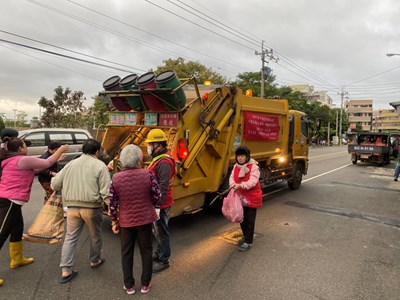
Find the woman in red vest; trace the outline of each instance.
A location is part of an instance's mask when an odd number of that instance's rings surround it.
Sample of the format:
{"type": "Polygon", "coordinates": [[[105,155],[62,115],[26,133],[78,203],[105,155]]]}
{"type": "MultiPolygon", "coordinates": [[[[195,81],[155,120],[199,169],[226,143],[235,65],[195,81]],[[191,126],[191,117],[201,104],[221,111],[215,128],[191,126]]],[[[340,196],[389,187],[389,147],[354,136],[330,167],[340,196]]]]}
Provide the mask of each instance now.
{"type": "Polygon", "coordinates": [[[257,161],[250,158],[250,150],[245,146],[240,146],[235,150],[236,159],[236,163],[231,173],[229,182],[231,187],[236,190],[239,190],[242,195],[245,199],[247,204],[244,207],[244,218],[240,225],[243,233],[243,238],[238,243],[238,251],[246,251],[250,249],[252,245],[254,232],[257,208],[262,205],[262,193],[259,182],[260,172],[257,161]]]}

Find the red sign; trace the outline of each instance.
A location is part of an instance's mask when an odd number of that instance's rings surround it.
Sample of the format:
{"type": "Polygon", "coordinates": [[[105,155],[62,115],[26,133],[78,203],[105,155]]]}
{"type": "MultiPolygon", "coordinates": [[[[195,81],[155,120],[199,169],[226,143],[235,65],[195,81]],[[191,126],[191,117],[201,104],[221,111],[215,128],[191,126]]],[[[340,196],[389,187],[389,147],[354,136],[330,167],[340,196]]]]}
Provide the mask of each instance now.
{"type": "Polygon", "coordinates": [[[178,118],[179,114],[177,113],[159,113],[159,120],[158,124],[159,126],[176,127],[178,126],[178,118]]]}
{"type": "Polygon", "coordinates": [[[278,140],[279,126],[279,116],[266,115],[266,114],[250,112],[245,112],[244,117],[244,138],[248,140],[259,140],[276,141],[278,140]]]}

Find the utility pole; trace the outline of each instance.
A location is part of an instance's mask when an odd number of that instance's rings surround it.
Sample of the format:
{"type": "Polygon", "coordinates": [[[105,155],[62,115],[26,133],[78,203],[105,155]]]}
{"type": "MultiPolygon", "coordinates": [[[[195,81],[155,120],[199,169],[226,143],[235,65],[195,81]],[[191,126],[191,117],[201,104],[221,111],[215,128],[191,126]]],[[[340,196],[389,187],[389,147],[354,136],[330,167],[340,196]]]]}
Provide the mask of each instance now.
{"type": "Polygon", "coordinates": [[[338,93],[341,97],[341,106],[340,113],[339,130],[339,145],[342,145],[342,130],[343,112],[343,104],[344,96],[348,94],[348,92],[344,90],[343,86],[340,93],[338,93]]]}
{"type": "MultiPolygon", "coordinates": [[[[335,128],[337,138],[338,136],[338,112],[336,109],[336,127],[335,128]]],[[[337,142],[339,143],[339,139],[337,142]]]]}
{"type": "Polygon", "coordinates": [[[328,125],[327,136],[327,146],[330,146],[330,121],[328,121],[328,125]]]}
{"type": "Polygon", "coordinates": [[[269,61],[272,60],[276,62],[279,60],[278,58],[274,56],[273,51],[273,49],[267,50],[269,49],[264,49],[264,42],[266,41],[262,41],[261,50],[261,52],[255,51],[255,55],[260,55],[261,57],[262,64],[261,73],[261,86],[260,97],[263,98],[264,98],[265,75],[268,69],[268,65],[266,68],[265,64],[268,64],[269,61]]]}
{"type": "Polygon", "coordinates": [[[14,113],[14,128],[16,128],[16,115],[17,109],[13,109],[14,113]]]}

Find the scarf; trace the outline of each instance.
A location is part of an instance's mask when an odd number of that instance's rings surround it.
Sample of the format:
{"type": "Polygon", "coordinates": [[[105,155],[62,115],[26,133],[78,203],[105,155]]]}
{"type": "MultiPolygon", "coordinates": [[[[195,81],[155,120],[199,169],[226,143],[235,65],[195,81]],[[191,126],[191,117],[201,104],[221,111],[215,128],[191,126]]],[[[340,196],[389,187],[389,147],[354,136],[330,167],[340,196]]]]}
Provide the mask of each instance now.
{"type": "Polygon", "coordinates": [[[250,172],[250,170],[247,166],[250,164],[256,164],[257,166],[258,162],[257,161],[251,158],[248,162],[242,165],[240,165],[236,163],[236,166],[240,169],[238,177],[241,178],[243,178],[246,174],[250,172]]]}

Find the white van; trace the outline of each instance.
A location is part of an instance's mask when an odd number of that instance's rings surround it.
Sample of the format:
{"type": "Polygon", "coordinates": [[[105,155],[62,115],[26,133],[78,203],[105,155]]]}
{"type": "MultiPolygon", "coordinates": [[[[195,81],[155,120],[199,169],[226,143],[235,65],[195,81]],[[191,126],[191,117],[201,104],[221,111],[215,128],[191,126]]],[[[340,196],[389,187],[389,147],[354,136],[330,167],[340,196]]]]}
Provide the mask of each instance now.
{"type": "Polygon", "coordinates": [[[39,129],[34,129],[19,131],[19,137],[23,139],[31,142],[31,144],[28,148],[28,154],[26,155],[39,157],[45,152],[47,151],[49,142],[54,141],[58,142],[62,145],[67,143],[69,145],[69,149],[66,155],[66,159],[59,162],[60,167],[62,167],[67,163],[76,157],[82,154],[82,146],[83,142],[92,137],[90,133],[86,130],[81,129],[61,128],[37,128],[39,129]]]}

